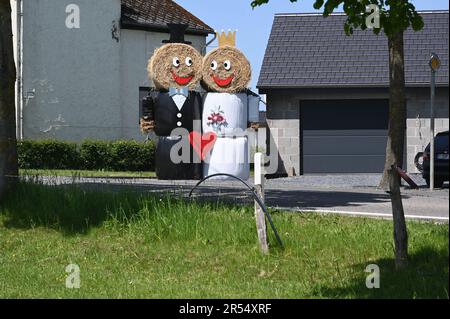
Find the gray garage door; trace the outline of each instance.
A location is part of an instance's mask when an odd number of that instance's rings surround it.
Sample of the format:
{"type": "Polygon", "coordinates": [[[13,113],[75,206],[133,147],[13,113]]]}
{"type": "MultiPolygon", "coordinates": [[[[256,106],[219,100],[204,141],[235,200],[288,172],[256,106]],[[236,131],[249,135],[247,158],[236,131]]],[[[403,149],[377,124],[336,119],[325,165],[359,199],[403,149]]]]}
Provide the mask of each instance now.
{"type": "Polygon", "coordinates": [[[302,101],[300,110],[301,130],[302,173],[379,173],[383,170],[387,137],[389,104],[387,100],[329,100],[325,101],[302,101]]]}

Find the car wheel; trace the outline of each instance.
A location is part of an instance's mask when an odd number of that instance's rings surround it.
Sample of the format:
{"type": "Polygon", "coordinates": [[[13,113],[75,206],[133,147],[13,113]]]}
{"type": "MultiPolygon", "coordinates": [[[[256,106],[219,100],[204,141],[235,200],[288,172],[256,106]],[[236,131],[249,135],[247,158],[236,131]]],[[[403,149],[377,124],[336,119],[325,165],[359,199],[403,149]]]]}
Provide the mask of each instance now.
{"type": "Polygon", "coordinates": [[[423,152],[418,152],[420,153],[417,153],[414,159],[414,163],[417,169],[422,173],[423,173],[423,152]]]}

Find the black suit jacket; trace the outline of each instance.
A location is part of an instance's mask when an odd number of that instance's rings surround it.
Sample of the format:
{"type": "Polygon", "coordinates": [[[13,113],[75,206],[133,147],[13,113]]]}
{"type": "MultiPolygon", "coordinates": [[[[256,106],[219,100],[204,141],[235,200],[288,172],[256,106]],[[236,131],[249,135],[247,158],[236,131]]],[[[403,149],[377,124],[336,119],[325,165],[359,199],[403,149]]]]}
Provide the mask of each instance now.
{"type": "MultiPolygon", "coordinates": [[[[193,91],[189,91],[189,95],[180,111],[167,91],[160,91],[152,90],[144,99],[142,104],[143,110],[143,115],[146,120],[155,120],[155,133],[159,136],[170,136],[173,129],[180,128],[184,128],[190,132],[194,130],[193,123],[194,120],[201,121],[202,113],[202,99],[200,93],[193,91]]],[[[201,122],[199,122],[199,128],[201,128],[201,122]]]]}

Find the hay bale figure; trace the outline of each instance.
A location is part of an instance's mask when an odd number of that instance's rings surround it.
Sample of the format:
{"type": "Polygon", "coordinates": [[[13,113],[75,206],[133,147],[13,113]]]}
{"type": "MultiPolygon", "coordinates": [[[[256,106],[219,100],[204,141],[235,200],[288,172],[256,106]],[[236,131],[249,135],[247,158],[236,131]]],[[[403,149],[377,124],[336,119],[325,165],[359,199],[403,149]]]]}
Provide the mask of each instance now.
{"type": "Polygon", "coordinates": [[[251,80],[251,67],[249,61],[242,52],[235,47],[235,40],[236,32],[231,32],[227,34],[223,33],[218,35],[219,47],[207,54],[203,60],[202,75],[202,84],[208,91],[204,97],[202,121],[203,133],[212,132],[217,133],[217,139],[211,151],[206,157],[203,166],[203,175],[207,176],[219,173],[226,173],[236,176],[245,180],[249,178],[250,169],[248,151],[248,138],[245,131],[249,127],[255,127],[254,123],[259,122],[259,97],[246,88],[251,80]]]}
{"type": "Polygon", "coordinates": [[[171,34],[170,40],[163,41],[164,45],[155,51],[148,64],[148,73],[155,86],[142,101],[142,116],[140,123],[142,131],[147,133],[153,130],[158,137],[155,159],[156,176],[160,179],[168,180],[185,179],[200,179],[202,175],[201,161],[189,143],[189,133],[195,131],[201,131],[201,117],[202,99],[200,93],[193,90],[198,86],[201,77],[202,55],[188,42],[184,41],[184,35],[187,25],[168,24],[171,34]],[[195,121],[199,122],[196,126],[195,121]]]}

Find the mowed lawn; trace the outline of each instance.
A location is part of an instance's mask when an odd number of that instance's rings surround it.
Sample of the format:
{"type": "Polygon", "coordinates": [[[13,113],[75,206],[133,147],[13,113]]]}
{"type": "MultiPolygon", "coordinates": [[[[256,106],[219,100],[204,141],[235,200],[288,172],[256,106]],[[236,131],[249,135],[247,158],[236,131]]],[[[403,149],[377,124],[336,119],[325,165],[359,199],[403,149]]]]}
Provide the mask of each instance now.
{"type": "Polygon", "coordinates": [[[68,169],[64,170],[60,169],[56,170],[46,169],[21,169],[19,173],[22,176],[34,177],[47,176],[55,177],[53,176],[70,177],[95,177],[100,178],[105,177],[112,178],[116,177],[135,178],[156,178],[156,173],[151,171],[147,172],[140,171],[136,172],[124,171],[116,171],[94,170],[72,170],[68,169]]]}
{"type": "Polygon", "coordinates": [[[408,221],[410,256],[410,266],[404,271],[395,271],[393,261],[392,221],[320,215],[310,213],[272,212],[273,218],[285,245],[285,250],[280,249],[270,232],[271,251],[269,255],[262,255],[258,248],[252,207],[229,206],[221,203],[200,203],[142,193],[86,191],[75,186],[60,187],[21,183],[0,207],[0,298],[299,298],[448,298],[449,278],[449,225],[408,221]],[[68,289],[65,285],[67,274],[64,269],[70,264],[77,264],[80,268],[81,289],[68,289]],[[366,289],[366,266],[375,263],[380,267],[380,289],[366,289]]]}

